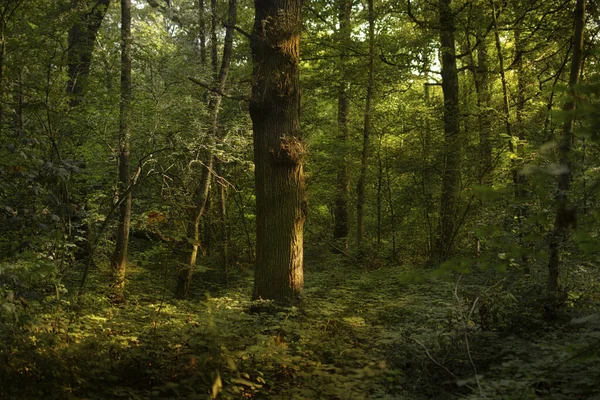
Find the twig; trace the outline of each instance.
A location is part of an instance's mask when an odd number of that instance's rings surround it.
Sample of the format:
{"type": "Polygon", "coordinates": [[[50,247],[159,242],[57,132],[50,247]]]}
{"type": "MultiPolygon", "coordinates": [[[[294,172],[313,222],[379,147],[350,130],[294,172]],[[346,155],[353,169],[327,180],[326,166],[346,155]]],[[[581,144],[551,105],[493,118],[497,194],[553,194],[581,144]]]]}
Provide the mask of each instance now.
{"type": "MultiPolygon", "coordinates": [[[[451,376],[455,379],[458,380],[459,378],[452,372],[446,367],[435,359],[430,353],[428,349],[425,345],[415,338],[410,338],[423,348],[426,354],[431,361],[438,366],[444,370],[451,376]]],[[[474,388],[469,385],[465,385],[468,389],[474,390],[474,388]]]]}
{"type": "Polygon", "coordinates": [[[222,24],[227,28],[232,28],[237,31],[248,39],[251,39],[251,34],[248,33],[238,26],[226,23],[222,24]]]}
{"type": "Polygon", "coordinates": [[[463,326],[465,345],[467,353],[469,360],[474,372],[474,377],[481,396],[485,397],[483,394],[483,390],[480,383],[477,369],[472,357],[468,337],[467,322],[465,318],[462,310],[461,303],[460,299],[458,295],[458,288],[462,275],[460,275],[456,283],[454,292],[454,296],[457,300],[459,313],[463,326]]]}
{"type": "MultiPolygon", "coordinates": [[[[351,258],[351,257],[347,252],[342,249],[341,249],[326,239],[321,238],[323,241],[335,250],[339,252],[349,258],[351,258]]],[[[314,235],[318,235],[316,233],[311,230],[307,227],[305,227],[306,231],[314,235]]]]}

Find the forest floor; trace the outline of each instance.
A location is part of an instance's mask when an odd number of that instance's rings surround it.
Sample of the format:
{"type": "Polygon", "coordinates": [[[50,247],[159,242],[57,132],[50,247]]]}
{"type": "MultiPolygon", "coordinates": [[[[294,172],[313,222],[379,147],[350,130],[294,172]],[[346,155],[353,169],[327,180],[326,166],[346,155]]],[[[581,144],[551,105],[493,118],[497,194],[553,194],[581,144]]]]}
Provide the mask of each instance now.
{"type": "MultiPolygon", "coordinates": [[[[183,301],[172,298],[173,267],[167,258],[148,254],[134,256],[129,275],[127,303],[116,306],[106,301],[105,275],[96,270],[83,296],[36,290],[44,296],[26,299],[17,295],[4,302],[0,323],[0,399],[208,399],[212,398],[297,399],[502,399],[600,399],[600,318],[590,301],[579,300],[552,326],[542,321],[536,301],[517,297],[529,292],[510,286],[501,274],[482,277],[452,275],[450,279],[421,279],[430,273],[398,266],[360,267],[338,256],[323,254],[307,258],[305,300],[300,308],[280,309],[270,313],[250,313],[251,270],[238,267],[228,287],[208,285],[198,273],[191,299],[183,301]]],[[[528,285],[519,279],[519,288],[528,285]]]]}

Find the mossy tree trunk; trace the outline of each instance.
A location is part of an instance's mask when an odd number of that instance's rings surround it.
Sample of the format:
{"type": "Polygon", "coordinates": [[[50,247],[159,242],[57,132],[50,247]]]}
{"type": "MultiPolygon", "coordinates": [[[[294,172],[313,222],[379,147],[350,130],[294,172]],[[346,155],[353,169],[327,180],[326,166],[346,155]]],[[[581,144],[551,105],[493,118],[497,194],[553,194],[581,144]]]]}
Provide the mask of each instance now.
{"type": "Polygon", "coordinates": [[[303,286],[303,228],[307,211],[303,166],[304,146],[300,130],[299,116],[300,100],[299,61],[302,0],[255,0],[255,19],[251,37],[251,47],[253,63],[253,83],[250,107],[254,136],[254,157],[255,165],[257,250],[253,299],[273,300],[281,304],[293,304],[299,301],[303,286]]]}

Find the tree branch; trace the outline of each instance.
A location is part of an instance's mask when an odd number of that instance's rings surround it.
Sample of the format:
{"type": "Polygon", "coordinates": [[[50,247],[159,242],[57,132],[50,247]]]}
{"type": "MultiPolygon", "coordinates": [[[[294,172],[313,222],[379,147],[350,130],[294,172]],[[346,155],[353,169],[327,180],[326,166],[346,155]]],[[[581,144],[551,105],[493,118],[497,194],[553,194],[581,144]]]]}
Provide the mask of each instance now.
{"type": "Polygon", "coordinates": [[[232,28],[237,31],[248,39],[250,40],[251,38],[251,34],[247,32],[238,26],[226,23],[224,23],[224,27],[228,28],[232,28]]]}
{"type": "Polygon", "coordinates": [[[212,87],[209,85],[192,77],[188,77],[189,80],[194,83],[204,88],[225,98],[233,100],[244,101],[248,102],[251,100],[247,97],[229,95],[216,88],[212,87]]]}

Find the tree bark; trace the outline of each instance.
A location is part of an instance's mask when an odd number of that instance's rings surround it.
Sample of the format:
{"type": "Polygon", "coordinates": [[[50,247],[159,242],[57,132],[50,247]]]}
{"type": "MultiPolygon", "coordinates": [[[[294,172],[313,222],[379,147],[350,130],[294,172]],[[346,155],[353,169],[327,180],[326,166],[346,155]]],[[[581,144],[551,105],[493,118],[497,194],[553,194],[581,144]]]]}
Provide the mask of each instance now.
{"type": "Polygon", "coordinates": [[[198,19],[199,25],[200,54],[201,65],[205,67],[207,59],[206,48],[206,26],[205,13],[206,13],[204,0],[198,0],[199,21],[198,19]]]}
{"type": "Polygon", "coordinates": [[[548,317],[554,317],[560,298],[559,273],[562,249],[568,241],[569,230],[575,223],[575,211],[569,203],[570,183],[572,172],[570,157],[571,148],[574,136],[575,114],[577,93],[574,86],[578,85],[583,56],[584,34],[586,0],[577,0],[574,13],[575,25],[573,53],[572,57],[568,88],[568,99],[562,108],[568,116],[564,122],[558,148],[558,152],[561,166],[558,178],[558,189],[555,196],[556,208],[556,216],[553,230],[550,234],[549,249],[548,279],[547,284],[548,304],[546,308],[548,317]]]}
{"type": "Polygon", "coordinates": [[[84,9],[79,15],[76,23],[69,29],[68,38],[67,66],[68,76],[67,92],[71,95],[69,102],[71,107],[76,107],[81,102],[89,74],[91,64],[91,60],[97,34],[110,4],[110,0],[71,0],[72,7],[83,7],[84,9]]]}
{"type": "Polygon", "coordinates": [[[303,228],[307,212],[303,165],[303,157],[305,149],[300,130],[299,115],[300,102],[299,61],[302,0],[255,0],[255,21],[250,40],[253,63],[253,84],[250,105],[250,115],[253,123],[256,199],[256,215],[257,255],[253,299],[273,300],[281,304],[294,304],[300,300],[303,286],[303,228]]]}
{"type": "Polygon", "coordinates": [[[347,149],[348,145],[349,135],[350,104],[348,98],[348,83],[347,74],[344,69],[344,64],[346,60],[346,48],[349,44],[351,39],[351,28],[350,21],[352,5],[352,1],[348,0],[340,0],[338,5],[339,9],[339,35],[340,57],[340,83],[338,91],[337,141],[341,150],[337,158],[337,168],[336,193],[334,216],[334,224],[333,237],[339,247],[345,250],[348,246],[349,222],[349,213],[350,175],[349,169],[347,149]]]}
{"type": "Polygon", "coordinates": [[[365,184],[368,162],[372,112],[372,101],[374,85],[374,60],[375,56],[374,49],[374,23],[373,0],[368,0],[368,7],[369,37],[369,58],[367,92],[364,117],[363,136],[363,145],[361,157],[361,164],[360,173],[357,186],[357,245],[360,247],[362,243],[364,234],[364,216],[365,194],[365,184]]]}
{"type": "Polygon", "coordinates": [[[451,0],[439,0],[440,40],[442,60],[441,70],[442,80],[442,87],[444,98],[444,166],[442,178],[442,186],[440,212],[440,221],[437,244],[437,250],[438,262],[444,262],[452,252],[454,239],[457,229],[457,214],[459,203],[461,155],[461,149],[458,76],[456,65],[455,42],[455,24],[453,11],[451,7],[451,0]]]}
{"type": "MultiPolygon", "coordinates": [[[[217,186],[217,202],[218,230],[218,238],[217,238],[219,250],[219,265],[222,277],[225,284],[229,284],[229,238],[227,218],[227,187],[225,181],[221,179],[217,186]]],[[[224,173],[224,163],[220,160],[216,159],[215,162],[217,175],[220,179],[224,173]]]]}
{"type": "Polygon", "coordinates": [[[212,64],[213,78],[215,82],[217,81],[218,69],[218,50],[217,27],[218,23],[217,12],[217,0],[211,0],[211,58],[212,64]]]}
{"type": "Polygon", "coordinates": [[[121,12],[122,16],[121,27],[121,87],[120,110],[119,144],[120,148],[118,186],[119,198],[126,197],[120,207],[115,249],[111,261],[113,276],[113,286],[112,295],[114,301],[124,301],[125,280],[129,237],[131,214],[131,191],[128,190],[131,183],[130,172],[130,159],[131,101],[132,88],[131,75],[131,0],[121,0],[121,12]]]}

